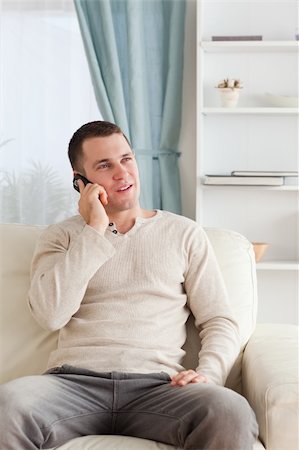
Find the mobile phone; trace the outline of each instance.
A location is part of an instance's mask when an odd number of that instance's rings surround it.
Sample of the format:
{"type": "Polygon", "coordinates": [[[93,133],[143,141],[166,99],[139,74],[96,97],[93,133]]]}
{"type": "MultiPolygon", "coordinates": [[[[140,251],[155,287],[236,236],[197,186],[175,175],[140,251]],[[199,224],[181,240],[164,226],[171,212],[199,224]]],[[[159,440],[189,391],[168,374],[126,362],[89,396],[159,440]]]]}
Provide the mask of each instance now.
{"type": "Polygon", "coordinates": [[[78,185],[77,180],[82,180],[85,186],[89,183],[93,184],[92,183],[92,182],[87,179],[87,178],[82,175],[78,174],[76,174],[73,179],[73,185],[74,189],[78,191],[80,194],[80,190],[78,185]]]}

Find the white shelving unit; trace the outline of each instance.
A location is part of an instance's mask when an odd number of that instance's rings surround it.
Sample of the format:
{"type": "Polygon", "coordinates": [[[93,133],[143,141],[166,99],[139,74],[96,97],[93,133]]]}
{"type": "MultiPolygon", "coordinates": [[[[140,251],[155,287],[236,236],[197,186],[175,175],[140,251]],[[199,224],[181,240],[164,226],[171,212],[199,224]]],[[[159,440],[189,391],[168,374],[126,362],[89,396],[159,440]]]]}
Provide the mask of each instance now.
{"type": "Polygon", "coordinates": [[[202,107],[202,113],[206,115],[210,115],[214,114],[221,115],[276,115],[299,115],[299,108],[291,107],[293,108],[271,107],[249,107],[245,108],[239,107],[229,109],[229,108],[225,109],[221,107],[202,107]]]}
{"type": "Polygon", "coordinates": [[[273,52],[277,53],[278,52],[298,52],[299,46],[299,41],[272,41],[267,41],[204,41],[200,42],[201,48],[206,52],[213,52],[217,53],[230,52],[242,53],[249,52],[267,52],[265,53],[273,52]]]}
{"type": "Polygon", "coordinates": [[[286,270],[295,271],[299,271],[299,263],[295,261],[272,261],[270,262],[263,262],[257,263],[257,267],[256,265],[257,270],[275,270],[282,271],[286,270]]]}
{"type": "Polygon", "coordinates": [[[202,184],[201,189],[205,190],[214,189],[234,189],[243,190],[241,189],[249,190],[253,190],[251,191],[257,190],[278,191],[291,191],[298,192],[299,190],[299,186],[285,186],[287,185],[279,186],[259,186],[233,185],[203,185],[202,184]]]}
{"type": "Polygon", "coordinates": [[[229,228],[238,231],[252,241],[266,242],[270,244],[263,260],[257,266],[261,310],[258,320],[263,321],[277,320],[295,323],[298,291],[298,225],[299,187],[293,183],[277,187],[267,186],[237,186],[203,185],[203,179],[205,174],[230,174],[232,170],[298,171],[298,125],[299,107],[274,107],[268,104],[269,98],[264,94],[298,96],[298,79],[299,42],[294,39],[298,11],[296,1],[264,0],[260,2],[249,0],[237,3],[231,0],[203,1],[197,3],[197,143],[197,198],[196,219],[204,226],[229,228]],[[235,108],[220,108],[216,85],[223,78],[242,79],[244,88],[240,95],[239,105],[235,108]],[[211,41],[212,35],[246,35],[263,34],[263,41],[211,41]],[[275,303],[275,314],[271,314],[271,298],[275,303]],[[288,300],[280,298],[282,292],[287,293],[288,300]],[[287,18],[282,24],[281,17],[287,18]]]}

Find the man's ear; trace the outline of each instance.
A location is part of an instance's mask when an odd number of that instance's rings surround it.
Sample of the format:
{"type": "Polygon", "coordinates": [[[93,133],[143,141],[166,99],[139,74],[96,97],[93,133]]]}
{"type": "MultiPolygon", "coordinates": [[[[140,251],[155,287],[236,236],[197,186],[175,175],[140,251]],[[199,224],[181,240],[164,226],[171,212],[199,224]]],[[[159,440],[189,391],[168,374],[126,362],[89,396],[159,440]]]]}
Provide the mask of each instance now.
{"type": "Polygon", "coordinates": [[[73,177],[77,176],[75,175],[86,176],[81,172],[79,172],[75,170],[73,170],[73,177]]]}

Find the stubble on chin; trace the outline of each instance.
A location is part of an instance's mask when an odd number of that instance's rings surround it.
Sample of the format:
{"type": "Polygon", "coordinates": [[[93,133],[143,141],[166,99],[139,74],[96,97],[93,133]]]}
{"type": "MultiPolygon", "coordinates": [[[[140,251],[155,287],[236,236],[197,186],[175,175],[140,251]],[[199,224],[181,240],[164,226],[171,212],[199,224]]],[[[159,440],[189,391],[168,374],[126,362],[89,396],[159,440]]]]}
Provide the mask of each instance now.
{"type": "Polygon", "coordinates": [[[136,207],[138,203],[136,200],[129,200],[121,202],[115,202],[111,201],[109,205],[109,198],[108,199],[108,203],[106,206],[105,204],[105,209],[108,216],[109,216],[109,213],[116,213],[132,209],[136,207]]]}

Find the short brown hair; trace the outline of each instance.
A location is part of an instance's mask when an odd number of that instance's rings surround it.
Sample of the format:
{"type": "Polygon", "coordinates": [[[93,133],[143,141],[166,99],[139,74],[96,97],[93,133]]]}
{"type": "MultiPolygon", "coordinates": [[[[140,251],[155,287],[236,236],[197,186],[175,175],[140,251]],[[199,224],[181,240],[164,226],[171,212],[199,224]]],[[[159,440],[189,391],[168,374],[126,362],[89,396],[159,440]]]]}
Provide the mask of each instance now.
{"type": "Polygon", "coordinates": [[[110,122],[106,121],[94,121],[85,124],[78,129],[73,135],[69,143],[68,150],[68,156],[73,170],[78,170],[83,171],[83,166],[82,161],[83,157],[82,146],[84,141],[89,138],[96,137],[102,137],[109,136],[113,134],[122,134],[130,146],[131,147],[130,142],[120,128],[116,125],[110,122]]]}

